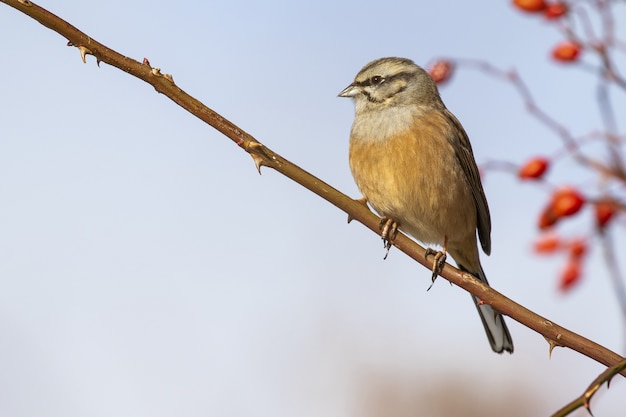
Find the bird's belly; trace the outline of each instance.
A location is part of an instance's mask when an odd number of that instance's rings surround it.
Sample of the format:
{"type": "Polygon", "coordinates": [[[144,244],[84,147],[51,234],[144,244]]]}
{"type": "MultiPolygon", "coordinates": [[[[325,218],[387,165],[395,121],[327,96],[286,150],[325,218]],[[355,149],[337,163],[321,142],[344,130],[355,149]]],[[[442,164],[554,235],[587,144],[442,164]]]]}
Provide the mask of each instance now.
{"type": "Polygon", "coordinates": [[[438,143],[433,137],[425,138],[413,135],[396,135],[381,141],[371,140],[350,140],[350,165],[356,184],[372,207],[382,216],[390,217],[400,224],[400,229],[425,243],[443,244],[446,236],[474,235],[476,224],[476,211],[471,192],[451,146],[445,139],[438,143]]]}

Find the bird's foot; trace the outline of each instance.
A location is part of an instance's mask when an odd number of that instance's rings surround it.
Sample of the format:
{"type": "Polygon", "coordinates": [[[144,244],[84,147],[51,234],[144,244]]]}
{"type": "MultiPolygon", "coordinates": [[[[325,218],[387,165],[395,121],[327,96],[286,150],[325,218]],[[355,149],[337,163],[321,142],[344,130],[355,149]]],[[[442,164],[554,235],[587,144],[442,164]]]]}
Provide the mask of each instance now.
{"type": "Polygon", "coordinates": [[[447,256],[445,246],[443,251],[436,251],[430,248],[427,248],[424,255],[427,260],[429,256],[433,255],[434,257],[432,269],[432,280],[431,284],[427,290],[427,291],[431,289],[434,283],[444,266],[447,256]]]}
{"type": "Polygon", "coordinates": [[[390,218],[386,217],[382,217],[379,223],[379,227],[381,232],[381,237],[383,241],[384,245],[386,249],[386,253],[383,259],[386,259],[389,253],[389,250],[392,245],[395,238],[397,234],[399,225],[396,221],[390,218]]]}

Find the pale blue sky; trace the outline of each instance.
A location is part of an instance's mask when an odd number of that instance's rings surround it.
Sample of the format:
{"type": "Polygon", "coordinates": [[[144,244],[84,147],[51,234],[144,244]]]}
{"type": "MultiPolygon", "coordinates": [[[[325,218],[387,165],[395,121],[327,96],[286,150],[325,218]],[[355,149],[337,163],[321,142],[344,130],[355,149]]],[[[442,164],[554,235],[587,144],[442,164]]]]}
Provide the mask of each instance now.
{"type": "MultiPolygon", "coordinates": [[[[381,240],[334,207],[267,168],[259,177],[249,155],[140,81],[89,57],[86,66],[63,38],[3,4],[0,8],[1,27],[0,178],[0,414],[8,416],[250,416],[287,417],[372,415],[372,403],[382,387],[391,398],[418,397],[438,385],[481,390],[474,399],[487,414],[493,398],[514,396],[545,416],[576,396],[603,370],[601,366],[575,353],[557,349],[550,360],[544,338],[508,319],[517,350],[512,356],[492,354],[469,296],[441,280],[427,293],[431,274],[394,249],[385,262],[381,240]]],[[[347,139],[354,112],[351,101],[335,97],[367,61],[384,56],[406,56],[423,65],[438,56],[486,59],[503,68],[517,68],[543,107],[579,135],[600,126],[594,99],[597,83],[588,74],[551,63],[548,50],[562,37],[548,24],[516,13],[508,2],[479,1],[335,2],[322,0],[308,4],[280,1],[253,4],[243,1],[199,2],[50,2],[42,5],[111,48],[172,74],[178,85],[288,159],[350,195],[359,196],[347,165],[347,139]]],[[[483,181],[493,217],[492,255],[482,260],[493,287],[535,311],[618,352],[624,352],[624,332],[599,249],[594,247],[584,283],[566,297],[555,290],[563,258],[538,258],[531,253],[537,215],[547,195],[505,173],[489,172],[483,181]]],[[[477,161],[506,160],[519,163],[531,155],[553,152],[561,144],[553,134],[529,116],[511,86],[467,68],[441,89],[443,99],[469,132],[477,161]]],[[[622,416],[625,383],[618,379],[593,402],[595,415],[622,416]]],[[[595,189],[596,181],[565,160],[549,178],[595,189]]],[[[590,230],[589,212],[561,229],[570,234],[590,230]]],[[[626,100],[618,92],[615,113],[625,114],[626,100]]],[[[618,21],[625,22],[625,7],[620,7],[618,21]]]]}

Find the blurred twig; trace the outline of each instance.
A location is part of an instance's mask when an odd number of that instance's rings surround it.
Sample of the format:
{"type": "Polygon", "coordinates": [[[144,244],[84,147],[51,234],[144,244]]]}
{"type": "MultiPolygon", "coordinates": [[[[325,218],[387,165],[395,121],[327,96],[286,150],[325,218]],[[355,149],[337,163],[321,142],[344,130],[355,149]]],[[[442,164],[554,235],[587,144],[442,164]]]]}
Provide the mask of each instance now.
{"type": "MultiPolygon", "coordinates": [[[[494,77],[511,83],[522,99],[527,110],[544,125],[556,133],[562,141],[567,152],[580,163],[594,169],[603,175],[613,177],[625,183],[626,183],[626,172],[622,169],[623,163],[621,162],[615,166],[608,165],[603,162],[584,154],[580,149],[580,143],[564,125],[560,123],[539,107],[525,82],[515,70],[506,71],[499,68],[486,61],[471,59],[448,59],[457,65],[471,68],[475,68],[485,73],[494,77]]],[[[609,136],[609,133],[604,133],[605,137],[609,136]]]]}
{"type": "Polygon", "coordinates": [[[624,348],[626,351],[626,286],[619,267],[615,253],[614,246],[610,238],[608,231],[601,233],[600,238],[607,267],[613,288],[621,311],[624,335],[625,338],[624,343],[624,348]]]}

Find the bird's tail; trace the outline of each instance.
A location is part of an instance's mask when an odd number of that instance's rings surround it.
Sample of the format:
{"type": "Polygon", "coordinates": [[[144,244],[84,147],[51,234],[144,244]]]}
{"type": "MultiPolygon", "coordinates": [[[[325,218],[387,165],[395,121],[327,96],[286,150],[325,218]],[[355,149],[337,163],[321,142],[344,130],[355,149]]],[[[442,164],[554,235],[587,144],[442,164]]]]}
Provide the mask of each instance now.
{"type": "MultiPolygon", "coordinates": [[[[497,353],[501,353],[505,351],[513,353],[514,348],[512,339],[508,329],[504,321],[504,317],[490,306],[486,304],[480,303],[478,298],[472,295],[472,298],[476,306],[487,335],[489,341],[493,351],[497,353]]],[[[460,269],[473,275],[487,285],[489,285],[482,267],[478,266],[478,272],[468,270],[461,265],[458,265],[460,269]]]]}

